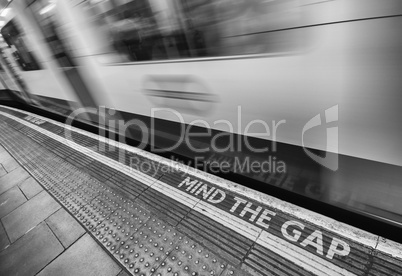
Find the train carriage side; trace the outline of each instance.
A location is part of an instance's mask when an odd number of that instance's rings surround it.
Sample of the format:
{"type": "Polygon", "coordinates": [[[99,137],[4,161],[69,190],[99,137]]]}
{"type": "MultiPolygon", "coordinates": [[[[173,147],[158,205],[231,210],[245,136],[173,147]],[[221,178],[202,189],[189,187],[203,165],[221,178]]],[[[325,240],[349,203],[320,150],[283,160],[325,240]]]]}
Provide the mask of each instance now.
{"type": "MultiPolygon", "coordinates": [[[[74,20],[76,32],[87,17],[91,18],[85,31],[78,33],[84,48],[91,52],[109,99],[108,106],[145,121],[151,117],[161,120],[159,127],[168,133],[174,131],[170,149],[174,148],[175,142],[181,138],[183,129],[172,122],[199,126],[187,131],[199,132],[189,138],[191,147],[200,142],[198,150],[207,149],[209,156],[197,150],[191,154],[207,159],[236,161],[238,156],[241,162],[250,155],[259,160],[275,157],[298,155],[285,146],[275,152],[275,141],[296,146],[327,152],[336,152],[336,174],[324,166],[303,165],[307,170],[289,164],[289,175],[284,177],[256,174],[255,178],[299,192],[296,185],[305,185],[300,193],[365,213],[385,213],[394,221],[401,221],[402,205],[398,204],[401,191],[399,183],[402,161],[399,143],[402,133],[399,122],[401,112],[399,107],[402,65],[400,51],[402,42],[399,33],[402,22],[402,4],[398,1],[359,0],[315,1],[220,1],[196,3],[189,1],[151,1],[143,0],[113,4],[108,1],[89,3],[73,7],[80,10],[81,20],[74,20]],[[271,151],[259,155],[243,146],[233,149],[229,145],[231,138],[213,139],[208,129],[254,137],[265,142],[271,151]],[[306,130],[306,124],[321,114],[320,126],[306,130]],[[317,184],[301,184],[306,180],[317,184]]],[[[80,60],[92,60],[88,55],[80,60]]],[[[315,158],[324,161],[323,155],[315,158]]],[[[304,156],[300,159],[308,163],[304,156]]]]}
{"type": "MultiPolygon", "coordinates": [[[[213,124],[218,119],[228,119],[233,125],[233,132],[244,134],[247,123],[255,119],[280,122],[283,118],[287,120],[276,134],[277,141],[302,146],[301,133],[306,122],[320,112],[335,105],[339,105],[341,120],[338,125],[344,130],[340,132],[339,153],[356,157],[398,165],[402,164],[401,151],[394,151],[402,131],[391,126],[397,125],[399,94],[397,90],[401,82],[398,77],[401,67],[399,50],[401,42],[397,33],[401,23],[401,5],[399,1],[324,1],[271,1],[268,5],[260,1],[235,1],[242,9],[218,0],[219,4],[201,4],[196,7],[189,7],[188,1],[179,1],[184,7],[157,6],[155,1],[142,0],[129,7],[130,1],[122,6],[100,7],[96,4],[73,8],[87,10],[69,27],[76,32],[83,29],[74,39],[82,41],[80,56],[82,63],[97,62],[97,70],[102,77],[100,82],[110,96],[110,106],[122,111],[150,117],[150,108],[157,107],[177,109],[187,124],[202,116],[212,128],[223,131],[232,131],[226,124],[213,124]],[[136,24],[144,28],[140,45],[135,45],[136,38],[122,39],[115,32],[128,36],[124,24],[136,24]],[[173,23],[155,16],[152,23],[151,14],[177,14],[173,23]],[[201,49],[196,47],[194,41],[202,32],[204,37],[201,49]],[[237,122],[238,108],[241,104],[243,128],[237,122]],[[94,19],[89,20],[86,29],[81,26],[91,14],[94,19]],[[208,34],[209,29],[219,29],[219,33],[208,34]],[[377,147],[378,141],[383,141],[384,147],[377,147]],[[208,14],[215,14],[210,18],[204,18],[208,14]],[[90,35],[92,41],[84,41],[90,35]],[[101,47],[102,42],[110,44],[101,47]],[[140,12],[128,8],[138,8],[140,12]]],[[[326,139],[319,132],[304,141],[307,146],[326,151],[326,139]]],[[[156,117],[175,121],[181,120],[176,114],[161,113],[156,117]]],[[[255,124],[255,132],[266,133],[265,126],[255,124]]],[[[258,138],[270,140],[274,137],[262,135],[258,138]]]]}
{"type": "MultiPolygon", "coordinates": [[[[402,222],[401,188],[399,184],[402,161],[399,143],[402,133],[399,121],[401,111],[399,107],[402,66],[400,28],[402,24],[402,4],[395,0],[347,0],[325,1],[314,0],[252,1],[163,1],[151,0],[129,1],[36,1],[45,3],[42,9],[36,9],[36,13],[46,12],[55,23],[61,39],[69,42],[73,61],[80,69],[79,75],[86,83],[92,83],[87,92],[94,104],[100,104],[118,111],[119,116],[126,119],[141,119],[149,132],[136,134],[143,129],[137,127],[135,136],[157,146],[188,155],[193,159],[199,156],[205,161],[227,160],[242,163],[247,158],[264,161],[272,157],[284,162],[288,170],[280,176],[272,172],[260,173],[238,172],[264,182],[355,211],[385,218],[397,224],[402,222]],[[325,156],[336,156],[336,167],[325,166],[325,156]],[[159,136],[152,140],[152,122],[156,123],[159,136]],[[258,152],[247,147],[247,140],[264,151],[258,152]],[[170,137],[170,143],[160,137],[170,137]]],[[[48,90],[49,97],[85,104],[74,89],[64,94],[48,90]]],[[[53,66],[51,70],[58,71],[60,66],[53,66]]],[[[58,77],[59,84],[67,79],[58,77]]]]}

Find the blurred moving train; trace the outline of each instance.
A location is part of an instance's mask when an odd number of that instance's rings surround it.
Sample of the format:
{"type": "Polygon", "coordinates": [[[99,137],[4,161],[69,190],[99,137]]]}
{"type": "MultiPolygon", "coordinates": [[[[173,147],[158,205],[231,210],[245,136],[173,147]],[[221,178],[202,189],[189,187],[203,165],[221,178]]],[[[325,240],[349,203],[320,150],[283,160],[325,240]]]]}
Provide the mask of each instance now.
{"type": "MultiPolygon", "coordinates": [[[[211,171],[211,164],[230,164],[229,172],[260,182],[262,186],[270,185],[398,225],[402,225],[402,145],[401,105],[402,95],[402,2],[398,0],[95,0],[3,0],[0,14],[1,34],[1,79],[3,88],[14,92],[27,104],[67,116],[80,107],[106,108],[106,128],[153,147],[155,151],[163,150],[199,161],[211,171]],[[131,121],[128,128],[117,130],[115,120],[131,121]],[[265,170],[250,169],[252,163],[266,165],[265,170]]],[[[89,113],[80,115],[80,120],[100,124],[96,116],[89,113]]]]}

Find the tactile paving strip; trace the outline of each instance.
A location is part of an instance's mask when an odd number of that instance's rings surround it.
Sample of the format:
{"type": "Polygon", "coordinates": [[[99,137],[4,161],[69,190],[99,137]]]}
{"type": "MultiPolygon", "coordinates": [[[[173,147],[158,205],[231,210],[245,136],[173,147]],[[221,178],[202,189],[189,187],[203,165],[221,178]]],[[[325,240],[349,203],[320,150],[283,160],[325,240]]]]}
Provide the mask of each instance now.
{"type": "Polygon", "coordinates": [[[227,264],[221,261],[221,259],[213,253],[194,243],[186,237],[183,242],[179,245],[175,246],[174,250],[168,256],[159,270],[162,275],[168,275],[170,272],[174,275],[221,275],[227,264]]]}
{"type": "MultiPolygon", "coordinates": [[[[49,189],[54,188],[54,192],[58,189],[60,199],[65,200],[74,214],[82,214],[82,222],[88,230],[96,233],[104,239],[108,236],[107,244],[111,245],[109,250],[132,274],[173,275],[211,275],[218,273],[222,275],[246,275],[247,273],[239,270],[239,263],[246,269],[254,275],[264,275],[273,273],[279,275],[285,275],[292,270],[292,274],[311,275],[296,265],[293,270],[288,267],[282,271],[281,266],[288,266],[289,262],[268,261],[273,255],[271,251],[262,246],[245,243],[245,247],[236,243],[231,243],[230,233],[225,233],[225,229],[214,229],[217,224],[213,222],[205,223],[200,223],[200,218],[193,218],[192,226],[181,228],[187,235],[192,234],[187,239],[195,245],[206,250],[211,250],[211,257],[216,251],[220,257],[224,256],[225,260],[217,258],[216,261],[226,265],[221,271],[204,257],[200,256],[206,263],[200,267],[188,265],[181,259],[176,262],[176,258],[180,258],[180,254],[174,251],[165,252],[165,258],[163,262],[153,264],[143,256],[142,261],[132,262],[122,252],[127,249],[130,256],[130,237],[135,242],[135,238],[154,216],[148,212],[148,220],[142,225],[126,227],[133,221],[118,212],[120,203],[124,202],[124,197],[114,194],[111,198],[95,206],[91,206],[100,198],[105,199],[111,192],[102,184],[108,179],[113,179],[117,171],[102,163],[88,159],[80,163],[80,157],[85,157],[71,148],[60,143],[54,148],[46,146],[49,151],[38,150],[33,145],[40,143],[51,144],[53,140],[46,137],[12,120],[6,119],[7,123],[26,136],[21,136],[9,130],[9,135],[14,138],[4,140],[10,145],[8,149],[37,179],[41,179],[49,189]],[[81,178],[76,174],[63,173],[53,167],[54,174],[60,172],[60,176],[56,177],[49,173],[50,166],[46,164],[49,160],[53,160],[60,165],[70,161],[71,167],[97,184],[96,188],[88,183],[88,179],[81,181],[80,184],[71,183],[69,179],[76,177],[81,178]],[[14,140],[28,136],[31,145],[20,150],[14,140]],[[65,185],[59,186],[62,180],[73,185],[69,187],[65,185]],[[239,262],[233,262],[229,256],[230,254],[239,260],[239,262]],[[238,265],[234,267],[227,263],[227,259],[238,265]],[[109,209],[107,215],[103,213],[102,208],[109,209]],[[199,240],[199,233],[206,234],[199,240]],[[195,239],[201,243],[196,243],[190,239],[195,239]],[[133,270],[130,270],[130,264],[133,264],[133,270]],[[63,192],[60,187],[67,187],[63,192]],[[215,231],[217,235],[209,235],[215,231]],[[229,255],[221,254],[226,251],[229,255]],[[224,235],[219,235],[220,230],[224,235]],[[94,223],[89,222],[92,218],[94,223]],[[98,223],[101,218],[102,222],[98,223]]],[[[143,190],[138,193],[136,200],[140,199],[142,207],[159,207],[151,209],[161,217],[168,220],[171,224],[176,225],[178,221],[182,226],[191,215],[185,207],[184,212],[176,221],[168,218],[170,204],[176,204],[169,198],[164,198],[154,189],[148,189],[146,185],[143,190]]],[[[360,267],[356,267],[356,271],[360,270],[371,271],[371,266],[363,259],[357,262],[360,267]]],[[[381,263],[381,269],[369,275],[380,275],[384,269],[381,263]]],[[[102,154],[115,160],[117,154],[102,154]]],[[[380,262],[388,263],[388,258],[382,258],[380,262]]],[[[115,179],[115,189],[121,182],[115,179]]],[[[183,244],[179,238],[176,247],[183,244]]],[[[183,239],[187,237],[176,231],[183,239]]],[[[188,250],[183,255],[192,250],[182,247],[188,250]]],[[[118,188],[120,194],[124,191],[118,188]]],[[[276,229],[274,223],[271,229],[276,229]]],[[[141,252],[141,248],[136,250],[141,252]]],[[[171,241],[172,245],[176,243],[171,241]]],[[[329,249],[324,246],[325,250],[329,249]]],[[[135,250],[131,252],[135,254],[135,250]]]]}
{"type": "MultiPolygon", "coordinates": [[[[56,155],[26,137],[13,133],[14,137],[28,145],[32,149],[28,151],[15,147],[15,152],[26,165],[33,165],[35,160],[38,164],[32,167],[32,172],[39,172],[36,177],[76,218],[79,222],[101,242],[105,247],[132,275],[218,275],[227,272],[231,275],[236,275],[238,270],[234,267],[229,271],[230,264],[201,245],[183,234],[170,225],[144,209],[142,206],[154,205],[154,201],[141,200],[141,206],[108,189],[105,185],[66,161],[62,157],[71,154],[71,149],[59,144],[58,148],[63,148],[63,155],[56,155]],[[186,253],[182,256],[178,253],[178,249],[186,253]],[[55,163],[47,162],[54,159],[55,163]],[[204,252],[207,257],[203,256],[204,252]]],[[[168,208],[174,204],[169,198],[154,191],[149,196],[155,198],[165,197],[163,208],[168,208]]],[[[189,209],[183,206],[183,218],[189,209]]],[[[17,144],[14,139],[9,139],[9,144],[17,144]]],[[[159,213],[163,218],[167,216],[159,213]]],[[[243,271],[238,275],[245,275],[243,271]]],[[[148,187],[144,185],[144,190],[148,187]]]]}
{"type": "Polygon", "coordinates": [[[112,214],[115,208],[113,204],[109,203],[104,195],[100,195],[100,196],[95,198],[88,204],[74,213],[79,220],[86,226],[86,228],[94,232],[98,226],[102,224],[102,222],[112,214]]]}
{"type": "Polygon", "coordinates": [[[148,187],[148,186],[144,184],[139,181],[132,178],[123,173],[119,172],[115,173],[110,179],[108,179],[106,183],[130,197],[130,199],[134,199],[136,198],[145,191],[148,187]]]}
{"type": "Polygon", "coordinates": [[[113,205],[113,211],[106,218],[103,223],[97,226],[96,231],[96,237],[107,247],[109,251],[113,252],[127,241],[150,217],[149,213],[130,201],[125,200],[121,200],[116,201],[112,198],[104,197],[113,205]]]}
{"type": "MultiPolygon", "coordinates": [[[[50,145],[45,149],[29,138],[9,129],[6,135],[14,139],[2,139],[5,145],[20,162],[29,167],[33,176],[70,211],[83,226],[133,275],[218,275],[226,273],[230,265],[221,258],[177,230],[169,224],[158,218],[143,208],[154,202],[141,201],[141,206],[127,199],[124,194],[115,192],[90,175],[65,160],[63,156],[70,155],[73,150],[61,145],[57,146],[64,149],[62,155],[50,151],[50,145]],[[17,146],[19,142],[23,142],[28,147],[22,148],[17,146]]],[[[228,275],[236,275],[238,269],[233,268],[228,275]]],[[[156,193],[149,196],[161,196],[156,193]]],[[[165,199],[166,204],[173,204],[165,199]]],[[[147,185],[142,186],[145,190],[147,185]]],[[[242,271],[240,275],[245,275],[242,271]]]]}
{"type": "Polygon", "coordinates": [[[154,218],[153,219],[149,219],[136,231],[130,236],[128,240],[117,249],[114,253],[120,260],[120,261],[131,273],[142,275],[145,273],[147,275],[158,272],[158,268],[169,254],[181,236],[178,232],[164,222],[154,218]]]}

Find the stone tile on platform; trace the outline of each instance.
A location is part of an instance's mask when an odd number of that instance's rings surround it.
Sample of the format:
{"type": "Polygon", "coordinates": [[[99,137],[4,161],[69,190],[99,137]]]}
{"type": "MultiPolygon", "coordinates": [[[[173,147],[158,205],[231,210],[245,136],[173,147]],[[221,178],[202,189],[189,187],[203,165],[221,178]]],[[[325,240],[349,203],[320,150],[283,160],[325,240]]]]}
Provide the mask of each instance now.
{"type": "Polygon", "coordinates": [[[0,150],[0,163],[1,163],[6,160],[12,158],[10,154],[2,147],[1,146],[2,150],[0,150]]]}
{"type": "MultiPolygon", "coordinates": [[[[15,169],[19,167],[19,165],[11,155],[10,155],[3,147],[1,152],[0,150],[0,163],[6,172],[10,172],[15,169]]],[[[1,173],[0,176],[1,178],[1,173]]]]}
{"type": "Polygon", "coordinates": [[[7,215],[22,204],[27,201],[25,197],[21,191],[18,187],[15,187],[0,195],[0,218],[1,218],[7,215]]]}
{"type": "Polygon", "coordinates": [[[89,275],[100,276],[104,275],[109,276],[116,275],[122,270],[112,259],[88,234],[87,233],[62,254],[45,268],[38,275],[42,276],[47,275],[56,275],[61,276],[66,275],[70,276],[71,275],[77,276],[81,275],[85,276],[89,275]]]}
{"type": "Polygon", "coordinates": [[[7,247],[10,243],[6,233],[2,224],[0,222],[0,251],[1,251],[7,247]]]}
{"type": "Polygon", "coordinates": [[[0,194],[4,193],[5,192],[11,188],[19,184],[30,176],[29,175],[22,167],[20,167],[1,177],[0,178],[0,194]]]}
{"type": "Polygon", "coordinates": [[[14,158],[10,157],[11,158],[4,160],[6,161],[1,161],[1,163],[5,170],[9,173],[20,167],[20,165],[16,162],[14,158]]]}
{"type": "Polygon", "coordinates": [[[0,252],[0,275],[22,275],[27,276],[36,274],[55,258],[63,251],[63,247],[44,222],[43,222],[30,231],[16,242],[4,250],[0,252]]]}
{"type": "Polygon", "coordinates": [[[1,177],[7,174],[7,172],[4,167],[0,164],[0,177],[1,177]]]}
{"type": "Polygon", "coordinates": [[[73,243],[86,232],[84,228],[65,210],[62,208],[56,212],[47,219],[46,218],[46,222],[53,232],[57,237],[66,249],[73,243]]]}
{"type": "Polygon", "coordinates": [[[22,182],[19,186],[22,191],[28,199],[32,198],[33,197],[43,190],[43,189],[40,185],[34,178],[30,177],[29,178],[22,182]]]}
{"type": "Polygon", "coordinates": [[[39,194],[22,205],[16,209],[6,216],[2,218],[2,222],[10,240],[12,243],[23,235],[32,228],[47,218],[61,207],[47,192],[44,191],[39,194]]]}

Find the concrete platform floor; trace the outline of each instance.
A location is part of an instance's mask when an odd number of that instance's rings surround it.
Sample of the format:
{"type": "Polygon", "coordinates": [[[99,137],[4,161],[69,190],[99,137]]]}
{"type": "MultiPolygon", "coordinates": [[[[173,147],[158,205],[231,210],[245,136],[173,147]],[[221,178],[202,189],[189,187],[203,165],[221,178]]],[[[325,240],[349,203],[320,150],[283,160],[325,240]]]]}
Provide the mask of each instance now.
{"type": "Polygon", "coordinates": [[[15,160],[1,145],[0,147],[0,275],[108,275],[127,275],[115,261],[104,251],[76,220],[53,199],[15,160]]]}

